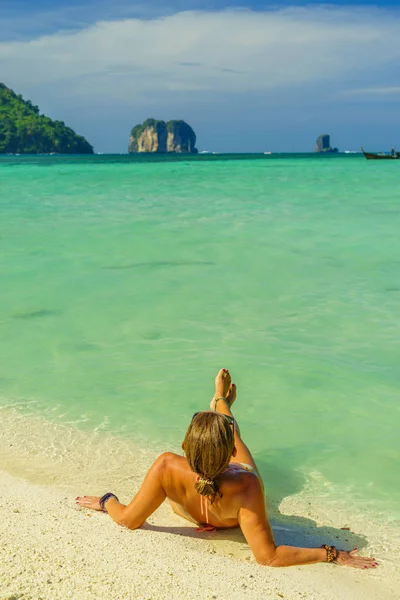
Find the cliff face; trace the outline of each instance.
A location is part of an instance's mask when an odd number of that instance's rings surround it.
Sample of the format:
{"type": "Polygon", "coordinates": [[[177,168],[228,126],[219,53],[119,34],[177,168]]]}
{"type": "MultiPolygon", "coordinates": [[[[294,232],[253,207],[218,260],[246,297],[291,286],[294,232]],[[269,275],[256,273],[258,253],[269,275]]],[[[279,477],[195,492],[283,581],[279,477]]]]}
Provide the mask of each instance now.
{"type": "Polygon", "coordinates": [[[137,125],[132,129],[128,149],[129,153],[140,153],[144,152],[163,153],[171,152],[174,153],[197,153],[197,149],[195,148],[196,136],[193,130],[188,124],[183,121],[170,121],[167,123],[163,121],[157,121],[153,119],[148,119],[141,125],[137,125]]]}
{"type": "Polygon", "coordinates": [[[54,121],[47,117],[39,114],[39,108],[15,93],[0,82],[0,153],[25,154],[53,153],[74,154],[93,154],[93,148],[84,137],[78,135],[61,121],[54,121]]]}
{"type": "Polygon", "coordinates": [[[197,149],[195,148],[196,140],[196,136],[192,128],[188,124],[183,121],[171,121],[167,123],[168,138],[167,136],[167,152],[190,153],[197,153],[197,149]]]}
{"type": "Polygon", "coordinates": [[[128,151],[131,153],[142,152],[152,152],[165,153],[167,150],[167,132],[166,123],[163,121],[157,121],[153,119],[148,119],[141,125],[137,125],[132,129],[130,139],[128,151]]]}
{"type": "Polygon", "coordinates": [[[322,134],[317,138],[316,143],[316,145],[315,152],[320,153],[337,153],[339,149],[335,148],[332,148],[330,144],[330,135],[328,134],[322,134]]]}

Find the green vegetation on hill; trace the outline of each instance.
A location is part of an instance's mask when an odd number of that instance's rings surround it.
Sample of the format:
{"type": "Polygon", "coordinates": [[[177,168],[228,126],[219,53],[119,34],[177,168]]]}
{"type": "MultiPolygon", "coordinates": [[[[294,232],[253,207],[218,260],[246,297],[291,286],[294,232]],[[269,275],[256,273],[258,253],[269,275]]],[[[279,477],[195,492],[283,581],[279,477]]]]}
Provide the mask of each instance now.
{"type": "Polygon", "coordinates": [[[165,127],[166,124],[165,121],[153,119],[154,118],[150,118],[146,120],[141,124],[137,125],[132,129],[131,134],[131,135],[135,137],[139,137],[146,129],[151,128],[152,128],[156,129],[160,127],[165,127]]]}
{"type": "Polygon", "coordinates": [[[39,114],[39,108],[28,101],[24,100],[21,95],[17,95],[0,82],[0,153],[38,154],[43,153],[84,154],[93,154],[93,148],[84,137],[78,135],[61,121],[54,121],[47,117],[39,114]]]}

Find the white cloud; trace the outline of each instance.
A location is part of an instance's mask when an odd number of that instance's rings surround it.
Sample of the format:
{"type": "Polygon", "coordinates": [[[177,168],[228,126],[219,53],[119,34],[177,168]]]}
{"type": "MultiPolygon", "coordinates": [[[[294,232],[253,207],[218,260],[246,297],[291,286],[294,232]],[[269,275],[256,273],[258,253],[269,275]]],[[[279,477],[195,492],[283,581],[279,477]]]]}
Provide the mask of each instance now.
{"type": "Polygon", "coordinates": [[[60,95],[64,100],[74,98],[74,102],[100,95],[114,101],[142,99],[148,96],[176,93],[233,94],[270,91],[280,87],[338,81],[342,84],[356,75],[366,81],[369,89],[368,72],[400,59],[400,14],[394,11],[316,8],[261,11],[182,12],[168,17],[149,20],[129,19],[97,23],[77,32],[61,32],[26,41],[0,43],[0,70],[2,80],[19,91],[53,87],[53,96],[60,95]]]}
{"type": "Polygon", "coordinates": [[[400,10],[310,7],[256,12],[247,10],[207,11],[186,11],[163,17],[104,20],[78,30],[62,31],[25,40],[0,42],[0,80],[40,106],[43,112],[54,118],[62,119],[92,142],[99,151],[120,151],[126,149],[127,133],[134,124],[150,116],[158,118],[183,118],[193,125],[205,146],[218,150],[264,150],[266,143],[275,149],[313,149],[315,137],[322,131],[336,132],[335,145],[352,147],[354,135],[368,142],[364,131],[372,131],[371,145],[384,148],[386,136],[391,139],[400,117],[397,109],[398,69],[400,54],[400,10]],[[376,110],[376,105],[388,100],[386,111],[376,110]]]}

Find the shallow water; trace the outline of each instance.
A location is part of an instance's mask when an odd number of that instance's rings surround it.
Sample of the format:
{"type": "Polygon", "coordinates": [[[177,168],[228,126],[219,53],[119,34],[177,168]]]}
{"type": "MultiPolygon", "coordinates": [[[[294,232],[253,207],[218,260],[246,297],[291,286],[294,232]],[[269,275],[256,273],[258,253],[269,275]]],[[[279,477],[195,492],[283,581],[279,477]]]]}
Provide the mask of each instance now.
{"type": "Polygon", "coordinates": [[[335,496],[370,515],[392,519],[398,512],[399,411],[400,255],[398,237],[400,221],[400,163],[375,164],[358,157],[222,157],[172,159],[108,157],[0,157],[0,404],[86,430],[98,429],[145,444],[177,449],[193,411],[207,407],[217,369],[228,366],[240,392],[235,412],[245,437],[260,464],[270,497],[277,502],[311,484],[315,500],[335,496]]]}

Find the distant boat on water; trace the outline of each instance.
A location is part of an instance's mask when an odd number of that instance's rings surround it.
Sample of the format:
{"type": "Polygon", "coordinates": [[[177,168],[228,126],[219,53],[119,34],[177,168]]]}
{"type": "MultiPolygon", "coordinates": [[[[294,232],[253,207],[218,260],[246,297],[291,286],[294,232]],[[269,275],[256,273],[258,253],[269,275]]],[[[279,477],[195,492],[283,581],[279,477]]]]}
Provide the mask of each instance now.
{"type": "Polygon", "coordinates": [[[394,149],[392,149],[391,153],[371,153],[365,152],[363,148],[361,146],[361,150],[367,160],[383,160],[387,159],[391,160],[396,159],[400,159],[400,153],[398,152],[394,149]]]}

